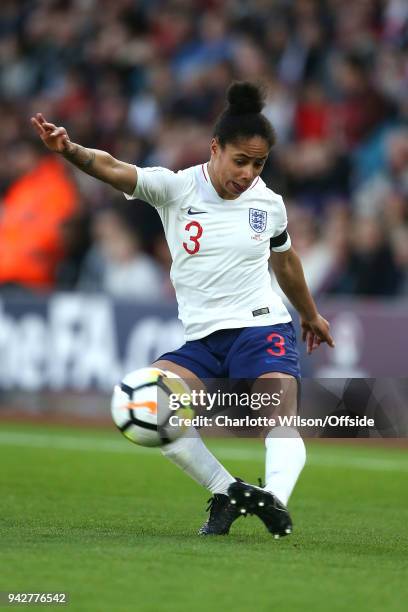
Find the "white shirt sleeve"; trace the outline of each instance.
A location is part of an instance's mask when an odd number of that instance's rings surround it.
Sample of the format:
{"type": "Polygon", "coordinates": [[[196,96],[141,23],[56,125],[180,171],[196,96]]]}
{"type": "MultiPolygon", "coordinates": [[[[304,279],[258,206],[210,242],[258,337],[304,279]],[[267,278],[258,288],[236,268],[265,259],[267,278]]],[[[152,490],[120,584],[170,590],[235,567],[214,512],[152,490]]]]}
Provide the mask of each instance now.
{"type": "Polygon", "coordinates": [[[157,208],[160,208],[168,204],[180,194],[180,176],[170,170],[160,167],[143,168],[137,167],[137,183],[134,192],[130,195],[124,194],[127,199],[140,199],[148,203],[157,208]]]}
{"type": "Polygon", "coordinates": [[[287,215],[285,206],[282,197],[278,196],[278,203],[280,206],[277,218],[276,228],[270,241],[271,250],[275,252],[283,252],[289,250],[291,246],[291,240],[289,235],[287,231],[287,215]]]}

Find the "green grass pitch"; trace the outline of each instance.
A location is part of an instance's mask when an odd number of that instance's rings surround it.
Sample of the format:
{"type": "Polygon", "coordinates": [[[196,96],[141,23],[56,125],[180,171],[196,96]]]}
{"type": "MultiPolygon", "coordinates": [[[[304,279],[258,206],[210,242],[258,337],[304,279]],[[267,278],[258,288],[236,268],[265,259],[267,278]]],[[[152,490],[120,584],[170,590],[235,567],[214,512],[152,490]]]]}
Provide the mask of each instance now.
{"type": "MultiPolygon", "coordinates": [[[[290,503],[295,526],[293,536],[275,542],[255,517],[241,518],[233,525],[230,536],[202,539],[194,534],[206,517],[205,504],[209,494],[189,479],[155,450],[141,449],[130,444],[116,431],[0,424],[0,480],[1,502],[0,529],[0,591],[67,591],[71,599],[65,610],[91,612],[173,612],[223,610],[246,611],[296,610],[327,611],[391,611],[408,609],[408,461],[406,451],[369,446],[308,444],[309,460],[290,503]]],[[[260,441],[236,440],[212,440],[210,447],[233,474],[254,482],[263,474],[263,449],[260,441]]],[[[64,606],[48,605],[47,610],[59,610],[64,606]]]]}

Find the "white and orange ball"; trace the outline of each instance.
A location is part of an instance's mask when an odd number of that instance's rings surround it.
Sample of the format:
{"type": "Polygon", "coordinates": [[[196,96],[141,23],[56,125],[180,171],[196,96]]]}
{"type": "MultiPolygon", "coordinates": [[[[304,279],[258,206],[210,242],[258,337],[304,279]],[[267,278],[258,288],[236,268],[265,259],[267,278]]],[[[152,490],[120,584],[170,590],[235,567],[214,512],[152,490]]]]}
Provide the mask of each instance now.
{"type": "Polygon", "coordinates": [[[148,367],[131,372],[124,377],[120,384],[114,387],[111,404],[111,410],[113,421],[125,437],[135,444],[151,447],[161,446],[175,440],[185,434],[188,428],[184,423],[184,419],[191,419],[193,415],[191,404],[188,400],[190,389],[183,379],[173,373],[153,367],[148,367]],[[178,398],[182,398],[182,403],[178,403],[178,398]]]}

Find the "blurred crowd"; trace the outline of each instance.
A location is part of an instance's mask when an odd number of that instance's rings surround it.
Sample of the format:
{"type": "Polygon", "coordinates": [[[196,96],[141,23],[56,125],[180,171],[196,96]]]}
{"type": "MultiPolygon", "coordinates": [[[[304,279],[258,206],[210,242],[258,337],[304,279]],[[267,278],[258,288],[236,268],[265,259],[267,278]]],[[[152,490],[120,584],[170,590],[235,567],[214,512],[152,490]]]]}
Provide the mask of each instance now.
{"type": "Polygon", "coordinates": [[[212,124],[224,105],[226,88],[233,79],[262,81],[268,89],[265,113],[273,124],[279,138],[262,175],[269,186],[285,198],[293,244],[302,257],[308,281],[315,295],[407,296],[408,290],[408,0],[142,0],[1,0],[0,15],[0,292],[67,290],[102,291],[123,299],[155,300],[174,299],[168,276],[170,260],[157,212],[144,203],[126,201],[121,195],[47,152],[33,132],[28,118],[40,110],[51,122],[65,126],[72,141],[108,151],[117,158],[143,166],[163,166],[176,170],[208,160],[212,124]]]}

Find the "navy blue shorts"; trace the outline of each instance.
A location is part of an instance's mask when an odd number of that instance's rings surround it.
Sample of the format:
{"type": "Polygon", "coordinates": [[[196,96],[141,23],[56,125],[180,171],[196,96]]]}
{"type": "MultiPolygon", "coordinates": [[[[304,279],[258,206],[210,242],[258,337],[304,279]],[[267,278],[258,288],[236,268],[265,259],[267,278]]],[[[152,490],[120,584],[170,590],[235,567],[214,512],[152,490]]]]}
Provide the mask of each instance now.
{"type": "Polygon", "coordinates": [[[296,334],[292,322],[274,325],[221,330],[217,331],[202,339],[187,342],[177,350],[163,354],[159,359],[166,359],[188,369],[201,379],[212,378],[255,379],[268,372],[278,372],[288,374],[300,379],[299,355],[296,343],[296,334]]]}

